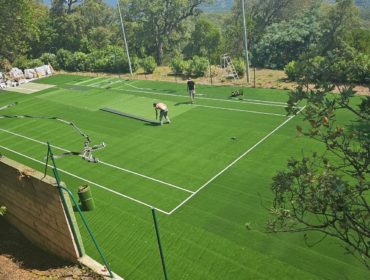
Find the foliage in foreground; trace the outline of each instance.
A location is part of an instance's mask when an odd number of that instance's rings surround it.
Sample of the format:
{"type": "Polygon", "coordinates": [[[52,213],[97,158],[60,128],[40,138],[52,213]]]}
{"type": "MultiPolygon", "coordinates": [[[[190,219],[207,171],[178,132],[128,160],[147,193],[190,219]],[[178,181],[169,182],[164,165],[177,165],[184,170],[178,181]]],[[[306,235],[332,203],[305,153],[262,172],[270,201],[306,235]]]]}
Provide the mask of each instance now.
{"type": "Polygon", "coordinates": [[[4,216],[6,211],[6,207],[4,206],[0,206],[0,216],[4,216]]]}
{"type": "MultiPolygon", "coordinates": [[[[327,65],[317,73],[313,63],[305,63],[305,69],[298,74],[299,87],[291,93],[288,105],[288,112],[295,115],[298,111],[296,105],[303,100],[308,104],[302,113],[308,124],[307,128],[297,127],[298,132],[323,144],[327,150],[322,154],[315,152],[311,155],[304,155],[302,159],[289,159],[287,170],[279,171],[273,179],[272,190],[274,194],[272,217],[268,225],[270,232],[306,232],[315,231],[323,234],[323,239],[329,236],[341,241],[347,251],[358,257],[370,270],[370,178],[369,174],[370,152],[370,97],[356,97],[352,85],[340,86],[338,81],[351,81],[351,73],[346,71],[346,67],[331,67],[327,65]],[[338,121],[338,115],[341,110],[351,117],[345,121],[338,121]],[[331,93],[335,87],[339,90],[339,94],[331,93]],[[315,88],[310,88],[311,83],[315,83],[315,88]]],[[[331,60],[340,64],[344,57],[331,60]]]]}

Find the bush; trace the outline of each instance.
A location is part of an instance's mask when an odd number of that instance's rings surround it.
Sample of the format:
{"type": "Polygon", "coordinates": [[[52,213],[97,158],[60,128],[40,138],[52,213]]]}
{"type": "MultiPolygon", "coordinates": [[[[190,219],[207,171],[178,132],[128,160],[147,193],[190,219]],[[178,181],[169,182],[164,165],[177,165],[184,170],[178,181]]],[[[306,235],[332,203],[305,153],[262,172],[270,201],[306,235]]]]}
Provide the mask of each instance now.
{"type": "Polygon", "coordinates": [[[172,59],[170,63],[170,65],[172,72],[176,75],[180,75],[184,74],[187,68],[187,62],[180,58],[181,57],[177,57],[173,59],[172,59]]]}
{"type": "Polygon", "coordinates": [[[9,72],[11,70],[12,66],[9,60],[5,58],[0,56],[0,71],[3,72],[9,72]]]}
{"type": "Polygon", "coordinates": [[[242,58],[238,58],[233,61],[233,64],[237,73],[239,77],[243,77],[245,73],[246,69],[246,65],[243,59],[242,58]]]}
{"type": "Polygon", "coordinates": [[[6,207],[4,206],[0,206],[0,216],[4,216],[6,211],[6,207]]]}
{"type": "Polygon", "coordinates": [[[23,70],[27,68],[28,68],[29,60],[26,56],[20,56],[16,58],[12,64],[12,67],[16,67],[23,70]]]}
{"type": "Polygon", "coordinates": [[[193,75],[197,77],[201,77],[206,75],[205,74],[207,71],[209,64],[207,58],[202,57],[194,56],[189,65],[188,72],[189,75],[193,75]]]}
{"type": "MultiPolygon", "coordinates": [[[[108,46],[104,49],[100,50],[95,50],[87,55],[86,68],[87,71],[103,72],[120,73],[129,73],[129,67],[128,60],[126,54],[123,49],[115,46],[108,46]]],[[[131,63],[132,71],[134,72],[138,69],[139,65],[139,60],[135,56],[131,58],[131,63]]]]}
{"type": "Polygon", "coordinates": [[[298,77],[298,73],[296,67],[297,69],[297,62],[295,61],[291,61],[284,67],[284,71],[290,81],[296,81],[298,77]]]}
{"type": "Polygon", "coordinates": [[[141,65],[143,68],[145,73],[148,74],[152,74],[156,68],[156,62],[154,58],[155,57],[149,56],[141,60],[141,65]]]}
{"type": "Polygon", "coordinates": [[[26,68],[32,68],[30,69],[34,68],[44,65],[44,63],[39,59],[31,59],[31,61],[30,59],[26,65],[26,68]]]}
{"type": "Polygon", "coordinates": [[[72,52],[69,51],[64,49],[59,49],[56,54],[56,59],[58,64],[61,70],[62,69],[67,69],[66,65],[72,55],[72,52]]]}
{"type": "Polygon", "coordinates": [[[44,63],[42,64],[46,64],[50,63],[54,69],[59,70],[59,64],[58,66],[56,55],[52,53],[43,53],[40,57],[39,59],[44,63]]]}
{"type": "Polygon", "coordinates": [[[73,71],[85,71],[86,69],[87,60],[87,56],[85,53],[81,52],[75,52],[67,59],[66,64],[66,70],[73,71]]]}

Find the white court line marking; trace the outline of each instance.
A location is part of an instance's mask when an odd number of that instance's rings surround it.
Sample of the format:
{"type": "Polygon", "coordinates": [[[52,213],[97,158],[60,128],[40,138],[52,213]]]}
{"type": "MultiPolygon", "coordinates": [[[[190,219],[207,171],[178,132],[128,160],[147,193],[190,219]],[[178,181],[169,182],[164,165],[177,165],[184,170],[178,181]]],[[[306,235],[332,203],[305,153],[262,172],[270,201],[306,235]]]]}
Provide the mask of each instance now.
{"type": "MultiPolygon", "coordinates": [[[[285,108],[286,106],[286,102],[271,101],[261,100],[254,99],[250,99],[246,98],[248,99],[238,100],[239,101],[234,100],[234,101],[239,102],[249,102],[247,101],[260,102],[270,104],[275,104],[284,105],[285,108]]],[[[131,84],[138,81],[134,81],[132,83],[128,83],[124,84],[127,85],[137,89],[144,90],[155,90],[151,88],[145,88],[137,87],[131,84]]],[[[196,98],[197,97],[201,95],[205,95],[203,94],[196,94],[196,98]]],[[[219,99],[211,99],[214,100],[221,100],[219,99]]],[[[179,96],[181,95],[176,95],[179,96]]],[[[229,101],[231,100],[226,100],[229,101]]],[[[209,99],[208,97],[207,99],[209,99]]],[[[224,101],[223,99],[222,101],[224,101]]]]}
{"type": "Polygon", "coordinates": [[[290,117],[277,127],[274,129],[259,141],[246,151],[227,166],[213,177],[210,179],[205,183],[196,191],[177,206],[169,212],[169,216],[170,215],[187,202],[198,193],[213,181],[226,171],[241,159],[246,155],[256,148],[257,146],[263,142],[278,130],[292,119],[302,111],[305,107],[305,106],[295,115],[290,117]]]}
{"type": "Polygon", "coordinates": [[[88,87],[95,87],[102,88],[98,85],[101,84],[106,83],[110,81],[116,79],[114,78],[110,78],[100,81],[98,81],[98,82],[86,85],[88,87]]]}
{"type": "MultiPolygon", "coordinates": [[[[133,174],[140,177],[166,185],[170,187],[178,189],[192,194],[194,192],[184,188],[165,182],[161,180],[150,177],[124,168],[107,163],[103,161],[98,162],[102,164],[125,172],[133,174]]],[[[26,136],[0,128],[0,131],[20,137],[29,140],[43,145],[47,145],[46,143],[26,136]]],[[[63,148],[57,146],[51,145],[51,147],[58,149],[65,152],[70,152],[70,151],[63,148]]]]}
{"type": "Polygon", "coordinates": [[[243,112],[252,113],[268,115],[278,116],[287,117],[286,115],[281,114],[271,113],[255,111],[239,109],[227,108],[214,106],[202,105],[201,105],[196,104],[192,106],[201,107],[210,108],[224,110],[234,111],[243,112]]]}
{"type": "Polygon", "coordinates": [[[90,82],[97,79],[101,79],[103,77],[95,77],[95,78],[84,80],[80,82],[74,83],[74,85],[80,85],[84,83],[90,82]]]}
{"type": "MultiPolygon", "coordinates": [[[[58,171],[59,171],[66,174],[78,179],[86,182],[90,184],[103,189],[107,191],[123,197],[150,208],[154,208],[160,212],[165,213],[163,214],[169,215],[169,213],[161,209],[136,199],[113,190],[104,186],[91,181],[59,168],[58,167],[58,171]]],[[[45,166],[45,162],[43,162],[23,154],[8,148],[1,145],[0,144],[0,148],[4,149],[21,156],[33,161],[41,164],[45,166]]],[[[48,167],[52,168],[54,167],[48,164],[48,167]]]]}
{"type": "MultiPolygon", "coordinates": [[[[285,105],[265,103],[261,102],[245,101],[230,100],[213,98],[203,97],[196,97],[196,99],[205,100],[209,100],[223,102],[224,102],[245,103],[258,105],[269,106],[281,107],[285,108],[286,107],[286,103],[285,105]]],[[[114,89],[123,91],[132,92],[146,93],[154,95],[171,96],[186,98],[188,99],[190,97],[183,95],[179,95],[167,93],[159,92],[155,92],[139,90],[132,90],[121,88],[112,88],[114,89]]],[[[89,86],[91,85],[86,85],[89,86]]]]}

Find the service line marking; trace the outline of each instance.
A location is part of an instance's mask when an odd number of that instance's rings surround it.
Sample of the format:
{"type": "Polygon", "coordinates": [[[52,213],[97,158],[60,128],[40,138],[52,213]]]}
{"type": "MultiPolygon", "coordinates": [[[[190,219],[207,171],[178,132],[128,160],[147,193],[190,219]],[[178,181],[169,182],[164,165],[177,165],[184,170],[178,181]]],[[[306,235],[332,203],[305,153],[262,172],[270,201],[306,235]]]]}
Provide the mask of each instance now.
{"type": "MultiPolygon", "coordinates": [[[[273,104],[284,105],[282,106],[286,107],[286,102],[272,101],[260,100],[256,99],[252,99],[246,98],[247,99],[239,100],[234,100],[232,101],[241,102],[247,102],[251,101],[256,102],[260,102],[269,104],[273,104]]],[[[136,89],[145,90],[155,90],[151,88],[145,88],[137,87],[131,84],[138,81],[136,81],[136,80],[131,83],[124,84],[132,87],[136,89]]],[[[213,99],[210,100],[214,100],[229,101],[231,101],[231,100],[213,99]]],[[[196,97],[205,95],[203,94],[198,94],[197,92],[196,97]]],[[[183,96],[181,95],[175,95],[178,96],[183,96]]],[[[210,99],[211,98],[204,98],[206,99],[210,99]]]]}
{"type": "MultiPolygon", "coordinates": [[[[186,192],[191,193],[191,194],[195,192],[189,190],[161,180],[151,177],[145,175],[134,171],[117,166],[103,161],[99,161],[99,163],[121,171],[135,175],[149,180],[154,181],[161,184],[166,185],[170,187],[178,189],[182,191],[186,192]]],[[[0,131],[20,137],[29,140],[43,145],[47,145],[46,143],[23,135],[0,128],[0,131]]],[[[53,145],[50,146],[65,152],[70,152],[72,151],[53,145]]]]}
{"type": "Polygon", "coordinates": [[[281,114],[271,113],[256,111],[247,110],[239,109],[228,108],[215,106],[201,105],[195,104],[192,106],[198,107],[202,107],[215,109],[226,110],[232,111],[243,112],[259,114],[270,115],[274,116],[278,116],[287,117],[286,115],[281,114]]]}
{"type": "MultiPolygon", "coordinates": [[[[285,108],[287,106],[286,103],[274,102],[249,99],[251,100],[232,100],[222,99],[203,97],[197,96],[196,99],[205,100],[209,100],[223,102],[243,103],[259,105],[268,106],[281,107],[285,108]]],[[[113,89],[123,91],[141,93],[146,93],[154,95],[171,96],[175,97],[190,98],[186,95],[181,95],[168,93],[160,92],[156,92],[144,90],[133,90],[117,87],[115,88],[111,88],[113,89]]],[[[102,88],[98,86],[87,85],[85,86],[96,88],[102,88]]],[[[124,86],[128,85],[132,87],[135,87],[130,84],[124,84],[124,86]]],[[[299,108],[301,107],[296,107],[299,108]]]]}
{"type": "Polygon", "coordinates": [[[263,142],[283,126],[291,120],[302,111],[305,107],[305,106],[295,115],[290,117],[274,129],[255,144],[241,155],[223,169],[213,177],[210,179],[191,195],[169,212],[170,215],[187,202],[203,189],[207,186],[231,167],[234,165],[245,156],[255,149],[255,148],[263,142]]]}
{"type": "MultiPolygon", "coordinates": [[[[59,171],[73,177],[86,182],[90,184],[100,188],[117,195],[133,201],[140,204],[150,208],[154,208],[160,212],[169,215],[169,212],[167,212],[159,208],[158,208],[146,203],[139,200],[123,194],[119,192],[113,190],[109,188],[94,182],[87,179],[74,174],[59,168],[58,167],[58,171],[59,171]]],[[[0,148],[7,150],[18,155],[26,158],[33,161],[45,166],[45,162],[43,162],[23,154],[1,145],[0,144],[0,148]]],[[[48,167],[53,168],[54,168],[52,165],[48,165],[48,167]]]]}

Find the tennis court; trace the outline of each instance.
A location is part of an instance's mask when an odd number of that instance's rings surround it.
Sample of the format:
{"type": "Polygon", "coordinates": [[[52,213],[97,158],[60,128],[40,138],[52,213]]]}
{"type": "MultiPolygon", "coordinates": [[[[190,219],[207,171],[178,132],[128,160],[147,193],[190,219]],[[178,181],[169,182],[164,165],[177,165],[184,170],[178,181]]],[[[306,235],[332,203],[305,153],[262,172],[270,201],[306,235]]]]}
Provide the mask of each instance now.
{"type": "MultiPolygon", "coordinates": [[[[0,95],[0,107],[17,101],[17,105],[0,111],[3,116],[32,116],[36,118],[0,118],[0,153],[37,169],[43,171],[48,141],[56,155],[71,152],[81,152],[84,142],[81,132],[90,137],[92,146],[105,142],[106,147],[94,152],[100,163],[84,162],[80,156],[66,156],[56,160],[63,182],[75,193],[81,184],[91,185],[97,207],[94,211],[86,213],[90,224],[113,270],[126,279],[163,279],[150,210],[154,208],[160,212],[159,221],[170,279],[317,279],[348,276],[354,279],[365,279],[366,271],[354,260],[342,254],[339,246],[329,242],[314,248],[308,248],[300,236],[265,234],[265,227],[268,217],[268,207],[272,197],[269,188],[272,176],[283,167],[290,156],[299,155],[303,147],[309,151],[315,144],[295,136],[295,127],[301,117],[285,116],[286,92],[275,90],[247,89],[242,99],[229,97],[232,87],[198,85],[196,103],[191,104],[184,84],[119,79],[115,78],[60,75],[38,81],[34,84],[54,86],[27,94],[3,91],[0,95]],[[155,122],[154,101],[168,104],[171,124],[159,125],[106,112],[100,109],[108,108],[155,122]],[[246,223],[251,224],[251,231],[245,228],[246,223]],[[79,129],[71,128],[70,121],[79,129]],[[56,121],[54,117],[65,121],[56,121]]],[[[99,258],[81,225],[87,254],[99,258]]]]}

